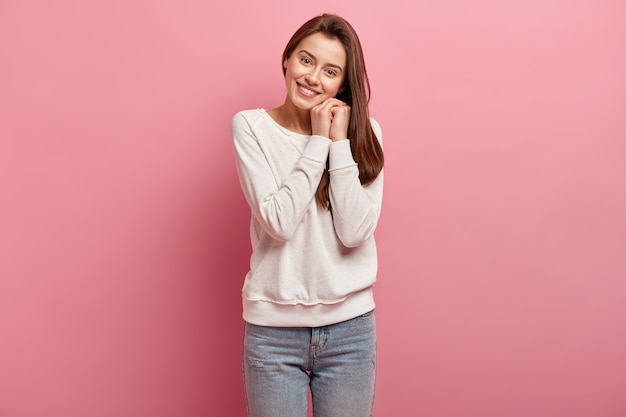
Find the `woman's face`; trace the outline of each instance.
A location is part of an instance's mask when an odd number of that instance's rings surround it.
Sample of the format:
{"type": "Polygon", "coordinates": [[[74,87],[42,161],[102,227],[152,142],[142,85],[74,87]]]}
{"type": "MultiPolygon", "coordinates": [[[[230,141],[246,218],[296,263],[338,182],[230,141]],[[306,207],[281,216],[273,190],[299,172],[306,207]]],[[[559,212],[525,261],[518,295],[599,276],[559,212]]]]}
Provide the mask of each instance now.
{"type": "Polygon", "coordinates": [[[285,77],[288,98],[298,109],[309,110],[329,98],[333,98],[339,93],[345,77],[347,58],[344,46],[338,39],[329,37],[321,33],[316,33],[303,39],[297,46],[291,55],[283,64],[286,70],[285,77]]]}

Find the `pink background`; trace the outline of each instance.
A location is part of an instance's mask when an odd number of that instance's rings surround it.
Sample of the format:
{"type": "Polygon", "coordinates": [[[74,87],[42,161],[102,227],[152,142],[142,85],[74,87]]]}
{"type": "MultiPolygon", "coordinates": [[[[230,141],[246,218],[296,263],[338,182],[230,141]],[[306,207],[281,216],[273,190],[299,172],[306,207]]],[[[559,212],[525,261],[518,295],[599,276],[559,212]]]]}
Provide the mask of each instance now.
{"type": "Polygon", "coordinates": [[[556,1],[447,0],[439,1],[319,1],[314,3],[272,0],[243,5],[238,2],[107,0],[2,0],[0,12],[0,417],[244,416],[245,404],[240,373],[242,324],[239,294],[250,251],[247,232],[249,213],[238,187],[230,145],[229,120],[238,109],[277,106],[285,97],[279,57],[288,38],[302,22],[323,11],[336,11],[350,20],[361,35],[373,87],[371,113],[383,126],[387,161],[385,201],[379,230],[380,274],[376,288],[379,330],[379,371],[375,415],[439,417],[625,417],[626,413],[626,5],[620,0],[556,1]]]}

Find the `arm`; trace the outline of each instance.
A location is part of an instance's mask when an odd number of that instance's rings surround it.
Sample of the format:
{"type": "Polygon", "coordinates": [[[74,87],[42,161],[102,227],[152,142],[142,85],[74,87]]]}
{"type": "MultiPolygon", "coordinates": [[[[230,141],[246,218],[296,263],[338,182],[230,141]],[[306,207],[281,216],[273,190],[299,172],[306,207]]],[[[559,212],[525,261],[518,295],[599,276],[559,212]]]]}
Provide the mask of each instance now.
{"type": "MultiPolygon", "coordinates": [[[[329,161],[330,187],[329,192],[335,230],[339,238],[346,247],[355,247],[359,246],[372,236],[377,225],[382,205],[383,183],[384,170],[380,172],[377,178],[370,184],[362,186],[359,179],[358,167],[352,156],[349,139],[331,143],[329,161]]],[[[372,120],[372,126],[378,139],[382,139],[380,126],[372,120]]]]}
{"type": "Polygon", "coordinates": [[[288,176],[283,182],[279,183],[272,170],[258,141],[244,116],[238,113],[232,120],[231,128],[236,165],[242,190],[254,216],[269,235],[278,240],[285,241],[291,238],[313,199],[324,170],[330,143],[329,139],[319,136],[311,136],[305,149],[288,176]]]}

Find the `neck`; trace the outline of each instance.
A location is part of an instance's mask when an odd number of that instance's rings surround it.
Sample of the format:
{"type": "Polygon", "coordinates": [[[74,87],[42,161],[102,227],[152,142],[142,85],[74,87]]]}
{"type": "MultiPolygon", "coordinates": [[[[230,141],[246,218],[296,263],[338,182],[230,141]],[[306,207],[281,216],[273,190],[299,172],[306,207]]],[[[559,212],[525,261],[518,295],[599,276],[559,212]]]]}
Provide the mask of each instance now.
{"type": "Polygon", "coordinates": [[[310,135],[312,131],[311,128],[311,123],[310,112],[307,110],[303,110],[296,107],[287,100],[286,99],[284,104],[274,109],[267,111],[277,123],[289,130],[299,133],[310,135]]]}

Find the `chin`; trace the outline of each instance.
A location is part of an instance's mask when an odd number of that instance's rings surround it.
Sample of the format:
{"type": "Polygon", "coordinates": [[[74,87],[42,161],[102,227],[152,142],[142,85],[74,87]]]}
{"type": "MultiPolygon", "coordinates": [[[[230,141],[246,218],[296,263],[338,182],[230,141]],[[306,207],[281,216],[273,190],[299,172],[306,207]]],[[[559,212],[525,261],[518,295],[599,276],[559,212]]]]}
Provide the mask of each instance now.
{"type": "Polygon", "coordinates": [[[299,103],[294,103],[294,106],[299,109],[302,110],[310,110],[317,105],[317,103],[313,104],[299,103]]]}
{"type": "Polygon", "coordinates": [[[295,101],[292,97],[290,100],[295,107],[302,110],[310,110],[317,105],[321,103],[326,99],[320,101],[317,97],[315,100],[302,100],[302,99],[298,97],[295,101]]]}

